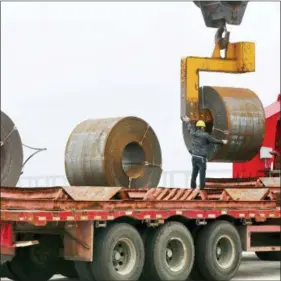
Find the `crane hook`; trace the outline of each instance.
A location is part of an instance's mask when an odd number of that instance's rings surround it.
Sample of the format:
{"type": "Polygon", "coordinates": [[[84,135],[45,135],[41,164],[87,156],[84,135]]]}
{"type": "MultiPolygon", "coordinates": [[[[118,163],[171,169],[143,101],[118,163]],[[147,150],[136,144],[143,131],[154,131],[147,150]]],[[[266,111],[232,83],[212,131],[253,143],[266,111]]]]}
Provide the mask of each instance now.
{"type": "Polygon", "coordinates": [[[219,45],[220,50],[222,50],[226,49],[227,45],[228,45],[230,36],[230,32],[228,30],[227,32],[226,24],[223,24],[222,26],[217,29],[215,36],[215,43],[219,45]],[[223,33],[225,33],[225,35],[223,38],[223,33]]]}

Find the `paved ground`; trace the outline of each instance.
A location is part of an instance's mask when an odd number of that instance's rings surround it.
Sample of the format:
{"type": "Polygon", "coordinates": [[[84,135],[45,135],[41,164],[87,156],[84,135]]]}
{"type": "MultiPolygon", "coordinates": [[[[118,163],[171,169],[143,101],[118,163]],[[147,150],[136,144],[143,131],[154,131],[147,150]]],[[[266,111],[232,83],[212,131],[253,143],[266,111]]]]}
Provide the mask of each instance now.
{"type": "MultiPolygon", "coordinates": [[[[243,257],[243,260],[239,271],[237,275],[233,280],[280,280],[280,262],[265,262],[261,261],[256,258],[255,254],[251,253],[245,253],[243,257]]],[[[73,280],[67,279],[61,276],[56,276],[52,279],[58,281],[75,281],[77,280],[73,280]]],[[[4,278],[6,279],[1,279],[1,281],[8,281],[9,279],[4,278]]]]}
{"type": "Polygon", "coordinates": [[[240,269],[236,276],[233,280],[280,280],[280,261],[278,262],[268,262],[260,261],[256,256],[254,253],[245,253],[241,264],[240,269]]]}

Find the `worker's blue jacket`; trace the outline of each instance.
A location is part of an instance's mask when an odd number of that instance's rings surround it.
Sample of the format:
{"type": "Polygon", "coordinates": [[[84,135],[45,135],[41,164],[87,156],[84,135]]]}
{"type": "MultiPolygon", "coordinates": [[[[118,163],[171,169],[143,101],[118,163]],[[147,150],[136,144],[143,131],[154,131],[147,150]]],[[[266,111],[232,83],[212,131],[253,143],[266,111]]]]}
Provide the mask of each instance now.
{"type": "Polygon", "coordinates": [[[194,122],[190,121],[190,122],[185,123],[190,134],[193,137],[192,146],[190,153],[195,156],[207,157],[209,145],[211,143],[220,144],[224,143],[222,141],[214,137],[208,133],[196,128],[194,122]]]}

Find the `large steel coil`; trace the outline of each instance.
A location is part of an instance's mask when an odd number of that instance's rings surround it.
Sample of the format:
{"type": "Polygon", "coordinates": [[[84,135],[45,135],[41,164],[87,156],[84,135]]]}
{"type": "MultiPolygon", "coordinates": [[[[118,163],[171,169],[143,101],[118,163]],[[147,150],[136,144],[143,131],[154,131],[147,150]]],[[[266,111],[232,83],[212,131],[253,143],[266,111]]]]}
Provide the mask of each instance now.
{"type": "Polygon", "coordinates": [[[87,120],[77,125],[71,134],[67,143],[65,153],[65,167],[66,175],[70,185],[91,186],[119,186],[132,188],[155,187],[158,185],[162,171],[161,167],[162,163],[161,148],[157,137],[152,128],[142,119],[135,117],[127,117],[123,118],[111,118],[105,119],[87,120]]]}
{"type": "Polygon", "coordinates": [[[22,142],[18,131],[16,130],[15,125],[8,115],[1,111],[1,186],[12,186],[10,187],[16,186],[18,181],[21,174],[23,162],[23,151],[22,142]]]}
{"type": "MultiPolygon", "coordinates": [[[[220,87],[212,87],[206,86],[199,89],[199,104],[201,109],[206,109],[210,111],[213,119],[212,122],[207,123],[207,131],[219,139],[228,139],[228,145],[210,144],[208,159],[211,162],[243,162],[251,160],[259,151],[263,141],[265,130],[265,115],[262,103],[255,93],[247,89],[220,87]]],[[[185,144],[189,151],[191,150],[192,137],[183,123],[183,133],[185,144]]]]}

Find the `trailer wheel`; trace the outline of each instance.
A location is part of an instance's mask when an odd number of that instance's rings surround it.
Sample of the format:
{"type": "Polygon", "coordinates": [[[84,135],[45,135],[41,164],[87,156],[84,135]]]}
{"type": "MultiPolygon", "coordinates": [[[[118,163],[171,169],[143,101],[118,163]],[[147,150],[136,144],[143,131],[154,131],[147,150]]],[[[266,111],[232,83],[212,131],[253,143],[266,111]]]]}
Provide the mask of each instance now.
{"type": "Polygon", "coordinates": [[[194,264],[190,274],[187,280],[188,281],[202,281],[206,280],[205,277],[204,278],[198,269],[195,262],[194,263],[194,264]]]}
{"type": "Polygon", "coordinates": [[[20,281],[46,281],[52,278],[52,277],[56,272],[57,264],[59,253],[60,242],[61,242],[59,237],[49,235],[51,236],[41,236],[37,239],[39,240],[39,244],[34,246],[26,247],[17,249],[15,257],[12,260],[9,265],[11,272],[15,277],[15,280],[20,281]]]}
{"type": "MultiPolygon", "coordinates": [[[[205,280],[205,279],[197,268],[196,264],[194,261],[193,267],[189,276],[187,280],[188,281],[201,281],[205,280]]],[[[201,230],[204,227],[202,226],[196,226],[191,232],[192,236],[194,241],[196,241],[198,234],[201,230]]],[[[195,254],[196,256],[196,253],[195,254]]]]}
{"type": "Polygon", "coordinates": [[[77,261],[76,263],[75,261],[75,267],[78,274],[80,280],[87,281],[93,281],[95,280],[94,277],[92,270],[92,263],[90,262],[77,261]]]}
{"type": "Polygon", "coordinates": [[[206,280],[217,281],[226,281],[233,278],[238,270],[241,262],[242,252],[240,237],[235,227],[231,223],[224,221],[216,221],[209,224],[202,229],[198,235],[195,245],[196,252],[195,259],[196,267],[200,272],[200,273],[206,280]]]}
{"type": "Polygon", "coordinates": [[[256,255],[260,260],[265,261],[280,261],[281,259],[281,252],[279,251],[273,251],[271,252],[255,252],[256,255]]]}
{"type": "Polygon", "coordinates": [[[96,280],[98,281],[105,280],[125,280],[131,280],[129,281],[138,280],[143,269],[145,255],[144,252],[144,247],[142,239],[138,231],[132,226],[126,223],[115,223],[100,231],[95,237],[94,250],[94,254],[92,266],[92,271],[96,280]]]}
{"type": "Polygon", "coordinates": [[[2,280],[2,278],[7,278],[12,280],[16,280],[15,276],[13,274],[10,268],[10,261],[5,261],[7,262],[1,263],[0,270],[0,280],[2,280]]]}
{"type": "Polygon", "coordinates": [[[145,240],[145,245],[146,255],[145,264],[142,276],[143,280],[186,280],[188,277],[192,269],[194,261],[194,245],[192,236],[188,229],[181,223],[177,222],[168,222],[168,223],[155,229],[148,230],[145,240]]]}

